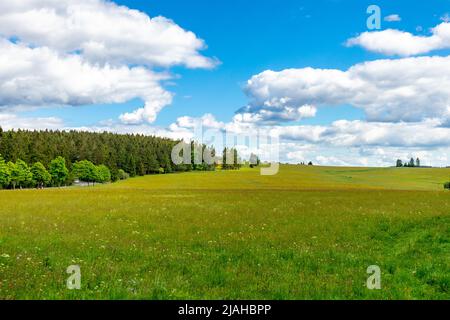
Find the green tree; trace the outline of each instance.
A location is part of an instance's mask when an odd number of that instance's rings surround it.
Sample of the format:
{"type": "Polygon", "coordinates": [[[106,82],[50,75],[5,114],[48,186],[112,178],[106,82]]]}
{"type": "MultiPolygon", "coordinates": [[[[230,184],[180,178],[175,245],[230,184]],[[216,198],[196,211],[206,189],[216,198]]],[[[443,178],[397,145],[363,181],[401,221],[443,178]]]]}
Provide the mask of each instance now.
{"type": "Polygon", "coordinates": [[[26,187],[30,185],[31,185],[33,176],[32,175],[31,171],[27,164],[23,161],[19,159],[20,160],[17,160],[15,164],[11,162],[8,163],[8,167],[10,172],[10,180],[14,190],[17,187],[21,187],[19,188],[26,187]]]}
{"type": "MultiPolygon", "coordinates": [[[[72,131],[53,131],[49,130],[43,131],[9,130],[1,133],[0,142],[0,151],[6,162],[15,162],[19,159],[24,160],[29,166],[40,161],[49,171],[52,175],[54,185],[66,184],[70,183],[70,175],[64,180],[57,174],[53,177],[54,172],[50,170],[50,163],[57,157],[61,157],[67,160],[66,165],[70,172],[72,168],[72,163],[82,160],[88,160],[95,164],[104,164],[110,169],[112,181],[117,179],[119,168],[132,175],[156,174],[162,171],[168,173],[176,171],[192,171],[192,164],[174,165],[171,160],[171,153],[173,148],[179,141],[151,136],[147,136],[136,134],[129,134],[125,135],[109,133],[99,133],[72,131]]],[[[204,158],[202,163],[196,165],[196,170],[215,170],[215,164],[205,163],[204,158]]],[[[203,146],[204,151],[208,148],[203,146]]],[[[212,156],[215,158],[215,151],[212,156]]],[[[199,149],[203,148],[199,144],[199,149]]]]}
{"type": "Polygon", "coordinates": [[[16,164],[11,161],[10,160],[7,164],[7,169],[9,173],[9,181],[11,186],[15,189],[18,183],[18,178],[19,180],[18,173],[16,168],[16,164]]]}
{"type": "Polygon", "coordinates": [[[106,183],[111,181],[111,173],[108,167],[104,165],[98,165],[100,166],[96,167],[96,182],[101,183],[106,183]]]}
{"type": "Polygon", "coordinates": [[[0,156],[0,187],[3,188],[7,187],[9,185],[10,181],[10,172],[9,168],[4,159],[0,156]]]}
{"type": "Polygon", "coordinates": [[[403,167],[403,163],[402,160],[398,159],[396,163],[396,167],[403,167]]]}
{"type": "Polygon", "coordinates": [[[416,166],[419,167],[421,166],[421,162],[419,158],[417,158],[416,161],[416,166]]]}
{"type": "Polygon", "coordinates": [[[50,183],[52,177],[43,164],[39,162],[37,162],[32,166],[31,171],[33,178],[34,183],[35,183],[38,188],[42,188],[46,185],[50,183]]]}
{"type": "Polygon", "coordinates": [[[92,182],[93,183],[95,183],[98,179],[98,170],[96,166],[91,162],[87,160],[81,160],[83,161],[76,162],[73,166],[73,175],[81,181],[88,182],[88,184],[92,182]]]}
{"type": "Polygon", "coordinates": [[[151,174],[155,173],[159,173],[160,165],[157,159],[157,157],[154,153],[150,153],[147,158],[147,172],[151,174]]]}
{"type": "Polygon", "coordinates": [[[69,171],[66,166],[66,159],[60,156],[51,161],[49,168],[49,172],[52,178],[53,183],[57,186],[59,186],[59,187],[65,183],[69,175],[69,171]]]}

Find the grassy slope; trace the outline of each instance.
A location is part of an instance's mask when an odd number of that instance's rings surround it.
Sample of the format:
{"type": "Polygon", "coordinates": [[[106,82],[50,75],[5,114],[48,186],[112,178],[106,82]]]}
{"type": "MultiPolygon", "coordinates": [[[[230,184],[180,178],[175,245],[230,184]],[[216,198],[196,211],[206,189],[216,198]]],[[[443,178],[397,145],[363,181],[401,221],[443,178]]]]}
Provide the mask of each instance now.
{"type": "Polygon", "coordinates": [[[367,298],[394,299],[432,298],[449,299],[450,265],[450,193],[442,191],[442,183],[450,179],[450,169],[386,169],[305,167],[283,166],[279,175],[272,177],[261,177],[258,170],[244,169],[238,172],[195,173],[142,177],[111,185],[85,189],[0,191],[0,298],[47,298],[152,299],[199,298],[352,299],[367,298]],[[73,292],[65,289],[65,269],[72,264],[79,264],[82,269],[83,290],[73,292]],[[370,291],[365,288],[366,268],[373,264],[380,265],[383,274],[381,291],[370,291]]]}

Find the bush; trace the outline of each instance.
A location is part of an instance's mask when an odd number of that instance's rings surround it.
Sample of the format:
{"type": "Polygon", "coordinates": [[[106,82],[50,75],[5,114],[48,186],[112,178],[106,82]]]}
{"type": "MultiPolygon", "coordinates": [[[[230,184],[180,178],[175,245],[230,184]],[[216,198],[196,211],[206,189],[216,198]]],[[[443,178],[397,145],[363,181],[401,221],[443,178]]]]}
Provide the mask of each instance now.
{"type": "Polygon", "coordinates": [[[118,179],[122,180],[126,180],[129,179],[130,175],[123,170],[121,169],[119,169],[118,172],[118,179]]]}
{"type": "Polygon", "coordinates": [[[444,188],[450,190],[450,182],[446,182],[444,185],[444,188]]]}
{"type": "Polygon", "coordinates": [[[96,169],[95,182],[102,183],[106,183],[111,181],[111,173],[108,167],[104,165],[100,165],[96,167],[96,169]]]}

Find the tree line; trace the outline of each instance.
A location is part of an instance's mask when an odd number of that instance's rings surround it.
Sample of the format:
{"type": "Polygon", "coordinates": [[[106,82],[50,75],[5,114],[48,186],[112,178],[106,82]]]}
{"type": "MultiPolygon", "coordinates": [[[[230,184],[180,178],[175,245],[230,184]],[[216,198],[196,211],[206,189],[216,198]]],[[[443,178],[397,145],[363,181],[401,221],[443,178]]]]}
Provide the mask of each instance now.
{"type": "MultiPolygon", "coordinates": [[[[59,187],[72,184],[76,179],[90,183],[106,183],[111,181],[111,173],[108,167],[104,165],[95,166],[92,162],[85,160],[74,163],[71,171],[67,168],[66,159],[60,156],[51,161],[48,170],[41,162],[37,162],[30,166],[20,158],[15,162],[10,161],[6,162],[0,154],[0,188],[21,189],[35,187],[41,189],[45,187],[59,187]]],[[[129,177],[123,170],[119,170],[119,179],[125,179],[129,177]]]]}
{"type": "MultiPolygon", "coordinates": [[[[99,133],[76,131],[55,131],[49,130],[41,131],[15,130],[3,131],[0,126],[0,152],[5,162],[17,164],[22,168],[24,163],[31,167],[38,162],[50,170],[51,163],[58,157],[65,158],[67,168],[71,173],[75,163],[86,160],[96,166],[105,165],[110,171],[112,181],[118,181],[125,173],[132,177],[140,175],[191,171],[194,170],[215,170],[215,164],[197,163],[186,164],[174,165],[171,160],[171,154],[173,147],[181,142],[175,140],[153,136],[148,136],[136,134],[116,134],[107,132],[99,133]]],[[[193,149],[207,150],[215,156],[215,152],[213,148],[191,142],[193,149]]]]}
{"type": "Polygon", "coordinates": [[[396,167],[421,167],[421,162],[419,158],[418,157],[415,161],[414,158],[412,158],[408,161],[403,162],[401,159],[398,159],[396,163],[396,167]]]}
{"type": "MultiPolygon", "coordinates": [[[[241,168],[242,166],[242,161],[239,156],[236,148],[224,148],[223,152],[222,153],[222,170],[237,170],[241,168]]],[[[251,161],[256,161],[256,159],[251,159],[251,161]]],[[[253,153],[252,156],[254,156],[253,153]]]]}
{"type": "MultiPolygon", "coordinates": [[[[54,131],[50,130],[40,131],[16,130],[3,131],[0,126],[0,187],[13,189],[20,188],[70,185],[77,179],[89,183],[102,183],[126,179],[130,177],[152,174],[160,174],[191,171],[214,171],[219,161],[214,148],[193,141],[189,143],[160,137],[135,134],[117,134],[106,132],[100,133],[77,131],[54,131]],[[191,149],[191,163],[174,164],[171,160],[172,149],[181,142],[191,149]],[[202,156],[199,161],[198,155],[210,154],[215,161],[205,161],[202,156]]],[[[222,170],[237,170],[243,165],[236,148],[225,148],[221,156],[222,170]]],[[[252,154],[250,161],[251,167],[260,165],[260,160],[256,155],[252,154]]]]}

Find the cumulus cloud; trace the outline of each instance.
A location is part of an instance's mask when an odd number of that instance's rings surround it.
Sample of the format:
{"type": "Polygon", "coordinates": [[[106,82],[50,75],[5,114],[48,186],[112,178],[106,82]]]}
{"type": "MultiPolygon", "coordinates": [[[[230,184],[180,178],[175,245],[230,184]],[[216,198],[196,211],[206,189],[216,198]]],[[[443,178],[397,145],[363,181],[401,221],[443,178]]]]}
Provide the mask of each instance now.
{"type": "Polygon", "coordinates": [[[282,162],[296,163],[312,161],[315,165],[332,166],[363,167],[384,167],[395,166],[397,158],[407,162],[411,158],[420,158],[422,165],[431,166],[437,166],[446,167],[450,162],[450,147],[442,147],[431,149],[405,148],[401,147],[373,147],[359,148],[332,146],[312,145],[300,146],[294,143],[282,143],[280,147],[284,152],[281,159],[282,162]],[[285,150],[290,150],[290,153],[285,153],[285,150]]]}
{"type": "Polygon", "coordinates": [[[129,125],[122,123],[112,122],[110,123],[100,123],[96,125],[90,126],[68,127],[62,127],[59,129],[68,130],[72,130],[92,132],[110,132],[120,134],[138,134],[142,135],[163,137],[175,140],[184,140],[189,141],[194,138],[194,134],[191,130],[186,128],[176,127],[167,128],[156,126],[144,124],[134,125],[129,125]]]}
{"type": "Polygon", "coordinates": [[[357,120],[352,121],[346,120],[334,121],[330,126],[293,126],[277,127],[276,132],[282,139],[300,142],[322,144],[344,147],[394,147],[417,148],[429,148],[445,146],[450,148],[450,128],[440,126],[440,122],[432,120],[415,123],[374,123],[357,120]]]}
{"type": "MultiPolygon", "coordinates": [[[[450,128],[442,126],[439,120],[429,120],[412,123],[401,122],[395,123],[340,120],[327,125],[305,125],[275,126],[258,123],[242,122],[234,118],[231,122],[225,123],[219,122],[212,115],[208,114],[200,118],[184,117],[180,118],[167,129],[177,135],[182,133],[189,139],[198,139],[202,137],[194,125],[202,123],[204,130],[215,128],[219,132],[237,135],[238,147],[244,158],[252,152],[256,153],[265,151],[271,145],[261,145],[256,150],[245,144],[251,141],[244,138],[257,134],[263,137],[278,137],[278,148],[280,152],[280,161],[294,163],[313,161],[316,164],[324,165],[351,166],[393,166],[398,158],[405,160],[415,157],[420,157],[426,165],[446,166],[450,164],[450,128]],[[203,125],[205,118],[210,125],[203,125]]],[[[213,143],[220,150],[223,146],[221,141],[213,143]]],[[[264,160],[274,160],[269,158],[264,160]]]]}
{"type": "Polygon", "coordinates": [[[10,113],[0,113],[0,127],[4,130],[20,129],[35,130],[55,129],[59,129],[63,127],[63,122],[61,119],[54,117],[39,117],[35,118],[31,117],[21,117],[16,114],[10,113]]]}
{"type": "Polygon", "coordinates": [[[357,148],[372,147],[426,148],[445,147],[450,147],[450,128],[442,126],[440,121],[436,119],[411,123],[403,122],[397,123],[375,122],[369,122],[362,120],[339,120],[327,125],[299,125],[281,126],[263,125],[256,123],[241,122],[234,119],[230,122],[224,123],[217,121],[213,115],[207,114],[199,118],[187,117],[181,117],[174,123],[168,127],[169,130],[176,131],[187,129],[193,132],[199,124],[205,130],[212,128],[234,134],[248,135],[256,132],[264,136],[276,136],[285,141],[298,142],[300,146],[309,145],[322,145],[357,148]]]}
{"type": "MultiPolygon", "coordinates": [[[[172,101],[172,94],[162,88],[159,82],[170,77],[165,73],[156,73],[142,67],[112,66],[107,65],[103,66],[94,65],[84,61],[79,55],[59,55],[46,47],[40,48],[30,48],[22,44],[15,44],[5,40],[0,40],[0,108],[23,106],[41,106],[64,105],[74,106],[101,103],[122,103],[137,97],[146,102],[138,120],[144,119],[150,122],[154,121],[158,112],[172,101]]],[[[130,123],[138,119],[124,116],[125,121],[130,123]]]]}
{"type": "Polygon", "coordinates": [[[263,106],[247,106],[237,111],[234,120],[242,122],[257,123],[274,124],[282,122],[297,121],[302,119],[315,117],[317,110],[317,108],[311,105],[304,105],[299,107],[289,104],[290,98],[281,98],[280,100],[266,101],[263,106]]]}
{"type": "Polygon", "coordinates": [[[140,98],[143,102],[143,107],[120,116],[120,120],[125,124],[137,125],[146,122],[153,123],[162,108],[172,103],[173,94],[164,89],[162,85],[163,81],[172,78],[167,72],[154,72],[154,67],[167,68],[178,65],[190,68],[213,68],[218,62],[204,56],[199,52],[206,47],[204,42],[193,33],[185,30],[172,21],[163,17],[151,18],[144,13],[104,0],[23,0],[0,2],[0,108],[31,108],[58,105],[76,106],[100,103],[104,104],[123,103],[135,98],[140,98]]]}
{"type": "Polygon", "coordinates": [[[386,21],[389,22],[397,22],[401,21],[401,17],[397,14],[392,14],[387,16],[383,19],[386,21]]]}
{"type": "MultiPolygon", "coordinates": [[[[228,123],[219,122],[210,113],[198,118],[190,117],[181,117],[174,123],[166,128],[143,124],[139,125],[131,125],[110,121],[92,126],[82,127],[66,127],[61,119],[53,118],[36,118],[22,117],[12,114],[0,113],[0,125],[5,129],[42,129],[46,128],[98,132],[106,131],[120,133],[153,135],[175,139],[183,139],[187,141],[194,139],[200,141],[199,132],[195,129],[195,125],[201,123],[204,130],[215,129],[221,134],[227,132],[233,135],[242,135],[247,138],[249,134],[258,134],[262,136],[278,136],[279,161],[292,163],[307,162],[312,161],[316,164],[323,165],[352,166],[390,166],[395,164],[396,159],[408,160],[412,157],[420,157],[424,165],[445,166],[450,165],[450,128],[442,127],[438,120],[430,120],[414,123],[385,123],[369,122],[358,120],[352,121],[344,120],[336,121],[329,125],[262,126],[256,123],[246,123],[233,120],[228,123]]],[[[259,145],[256,149],[246,145],[247,139],[237,139],[242,143],[237,145],[243,157],[248,158],[251,153],[263,154],[272,147],[268,144],[259,145]]],[[[223,147],[223,140],[219,139],[209,143],[209,135],[203,137],[205,143],[215,145],[218,151],[223,147]]],[[[275,159],[268,157],[261,157],[265,160],[270,161],[275,159]]]]}
{"type": "Polygon", "coordinates": [[[363,121],[355,121],[341,120],[325,126],[297,126],[277,127],[276,132],[280,137],[281,161],[294,163],[312,161],[316,164],[323,165],[350,166],[394,166],[396,159],[408,160],[412,157],[419,157],[424,165],[445,166],[450,165],[450,128],[441,127],[437,121],[427,121],[416,123],[370,123],[363,121]]]}
{"type": "Polygon", "coordinates": [[[190,68],[213,68],[217,62],[200,54],[199,51],[206,48],[204,41],[198,38],[194,33],[185,30],[169,19],[162,17],[151,18],[143,12],[127,8],[105,0],[22,0],[20,1],[1,1],[0,6],[0,34],[6,37],[14,37],[27,44],[35,46],[46,46],[63,53],[78,52],[86,59],[91,62],[127,64],[139,64],[168,67],[176,65],[183,65],[190,68]]]}
{"type": "Polygon", "coordinates": [[[247,112],[257,117],[264,111],[270,112],[274,107],[282,113],[285,117],[289,119],[289,112],[284,111],[303,107],[307,105],[316,107],[349,104],[364,110],[369,121],[394,122],[402,121],[409,122],[415,122],[430,118],[438,118],[448,123],[450,118],[450,61],[449,57],[421,57],[390,60],[378,60],[355,65],[347,70],[306,68],[300,69],[288,69],[278,72],[268,70],[252,77],[247,83],[246,92],[250,101],[249,107],[244,110],[239,110],[243,118],[247,112]]]}
{"type": "Polygon", "coordinates": [[[450,48],[450,22],[444,22],[431,29],[432,34],[429,36],[419,36],[406,32],[393,29],[389,29],[381,31],[365,32],[356,37],[349,39],[346,43],[347,46],[360,46],[367,50],[387,55],[409,56],[428,53],[435,50],[450,48]]]}
{"type": "Polygon", "coordinates": [[[219,129],[223,129],[225,125],[224,123],[216,120],[212,114],[206,114],[199,118],[191,117],[187,116],[179,117],[176,122],[169,127],[174,128],[181,128],[192,129],[197,127],[219,129]]]}

